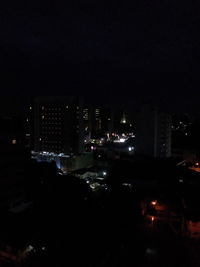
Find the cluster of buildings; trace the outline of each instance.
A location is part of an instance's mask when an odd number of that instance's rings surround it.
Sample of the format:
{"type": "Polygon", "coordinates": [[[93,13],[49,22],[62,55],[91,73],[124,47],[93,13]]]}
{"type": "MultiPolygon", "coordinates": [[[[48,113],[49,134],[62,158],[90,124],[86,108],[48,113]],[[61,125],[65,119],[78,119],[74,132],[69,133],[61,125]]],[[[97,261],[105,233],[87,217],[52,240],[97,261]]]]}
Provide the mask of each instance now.
{"type": "Polygon", "coordinates": [[[121,150],[128,151],[132,156],[133,152],[137,154],[146,156],[163,158],[171,156],[171,118],[167,113],[162,113],[155,109],[143,108],[135,117],[134,122],[128,118],[127,114],[122,111],[107,107],[93,106],[85,105],[83,99],[79,97],[68,96],[62,97],[41,97],[35,98],[29,108],[26,120],[26,143],[31,149],[33,155],[38,157],[40,160],[49,159],[49,160],[57,158],[58,166],[65,161],[64,165],[68,165],[67,169],[70,170],[74,168],[73,166],[84,167],[86,162],[85,158],[91,159],[87,152],[92,152],[92,150],[97,148],[106,151],[112,146],[112,150],[120,151],[121,150]],[[135,138],[135,142],[130,146],[127,141],[127,149],[126,142],[130,137],[135,138]],[[84,164],[74,163],[79,157],[84,164]],[[88,146],[93,149],[87,150],[88,146]],[[120,143],[122,148],[118,148],[120,143]]]}
{"type": "Polygon", "coordinates": [[[27,149],[32,151],[32,156],[37,158],[42,161],[46,161],[56,160],[58,167],[65,166],[65,170],[70,170],[87,167],[92,165],[92,158],[91,153],[98,150],[102,153],[107,154],[112,158],[120,157],[121,154],[127,153],[132,156],[134,154],[150,157],[162,158],[171,157],[171,116],[156,109],[147,107],[141,109],[138,113],[133,116],[127,112],[108,107],[93,105],[86,105],[81,97],[73,96],[52,96],[50,97],[45,96],[32,99],[29,105],[24,118],[25,123],[21,127],[23,134],[12,129],[10,130],[11,136],[2,130],[13,126],[13,119],[7,118],[4,123],[8,123],[10,127],[4,126],[0,132],[3,141],[14,147],[24,145],[27,149]]]}

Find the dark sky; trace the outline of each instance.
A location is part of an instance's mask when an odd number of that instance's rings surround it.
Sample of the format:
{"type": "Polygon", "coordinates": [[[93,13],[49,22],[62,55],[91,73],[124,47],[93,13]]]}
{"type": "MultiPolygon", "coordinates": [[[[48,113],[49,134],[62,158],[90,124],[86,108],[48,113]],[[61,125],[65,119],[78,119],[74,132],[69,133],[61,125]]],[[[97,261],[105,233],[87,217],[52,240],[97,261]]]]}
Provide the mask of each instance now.
{"type": "Polygon", "coordinates": [[[199,35],[200,17],[200,1],[194,1],[177,3],[177,1],[121,1],[117,3],[116,1],[82,0],[78,1],[67,1],[63,4],[41,1],[4,1],[0,5],[1,18],[0,23],[0,60],[1,79],[0,83],[2,94],[23,95],[34,95],[45,94],[49,95],[76,94],[82,94],[91,101],[96,101],[98,97],[101,102],[136,106],[144,102],[148,102],[152,104],[160,104],[172,110],[198,111],[200,93],[199,86],[199,73],[200,39],[199,35]]]}

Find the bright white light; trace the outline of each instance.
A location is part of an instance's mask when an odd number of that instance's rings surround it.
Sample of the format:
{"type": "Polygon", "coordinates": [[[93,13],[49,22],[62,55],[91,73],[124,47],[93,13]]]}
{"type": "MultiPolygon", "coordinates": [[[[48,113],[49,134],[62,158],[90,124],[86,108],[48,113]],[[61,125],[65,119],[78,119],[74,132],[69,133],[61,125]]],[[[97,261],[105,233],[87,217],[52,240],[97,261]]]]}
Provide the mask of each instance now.
{"type": "Polygon", "coordinates": [[[127,140],[124,138],[119,138],[121,139],[114,140],[114,143],[123,143],[127,140]]]}
{"type": "Polygon", "coordinates": [[[103,173],[103,176],[107,176],[107,172],[105,170],[103,173]]]}
{"type": "Polygon", "coordinates": [[[33,246],[31,245],[29,245],[26,250],[26,253],[29,253],[35,250],[33,246]]]}

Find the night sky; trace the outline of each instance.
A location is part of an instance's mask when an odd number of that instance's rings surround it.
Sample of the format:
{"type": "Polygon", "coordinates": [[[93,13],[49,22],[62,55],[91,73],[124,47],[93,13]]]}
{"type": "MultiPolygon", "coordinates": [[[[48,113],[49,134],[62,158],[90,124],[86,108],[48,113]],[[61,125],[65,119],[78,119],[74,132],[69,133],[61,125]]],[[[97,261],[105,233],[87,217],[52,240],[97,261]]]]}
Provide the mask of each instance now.
{"type": "Polygon", "coordinates": [[[160,105],[172,111],[198,112],[200,92],[199,87],[199,62],[200,50],[199,45],[200,5],[198,1],[176,3],[176,1],[124,1],[109,1],[79,0],[72,4],[67,1],[63,4],[40,1],[2,1],[0,8],[1,15],[0,24],[0,60],[1,80],[0,84],[2,94],[17,95],[55,95],[80,94],[86,97],[89,102],[98,102],[135,107],[145,102],[156,105],[160,105]]]}

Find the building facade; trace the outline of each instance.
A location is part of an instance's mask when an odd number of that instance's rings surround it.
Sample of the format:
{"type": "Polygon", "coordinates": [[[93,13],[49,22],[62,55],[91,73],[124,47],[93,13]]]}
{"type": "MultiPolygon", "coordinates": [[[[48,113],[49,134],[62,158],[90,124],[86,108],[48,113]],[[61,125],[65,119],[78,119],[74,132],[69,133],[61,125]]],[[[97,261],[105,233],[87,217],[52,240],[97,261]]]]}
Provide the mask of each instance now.
{"type": "Polygon", "coordinates": [[[85,130],[91,133],[91,136],[94,136],[99,134],[101,135],[102,134],[103,135],[109,132],[110,133],[113,129],[113,112],[111,108],[101,107],[85,107],[83,110],[83,114],[84,126],[85,130]]]}
{"type": "Polygon", "coordinates": [[[156,109],[144,108],[139,114],[137,119],[136,128],[136,153],[138,154],[160,158],[171,157],[171,116],[168,114],[160,112],[156,109]]]}
{"type": "Polygon", "coordinates": [[[84,141],[83,132],[83,104],[81,99],[77,97],[40,97],[35,99],[34,104],[34,150],[37,152],[52,152],[58,154],[75,155],[79,154],[83,152],[83,145],[84,141]]]}

